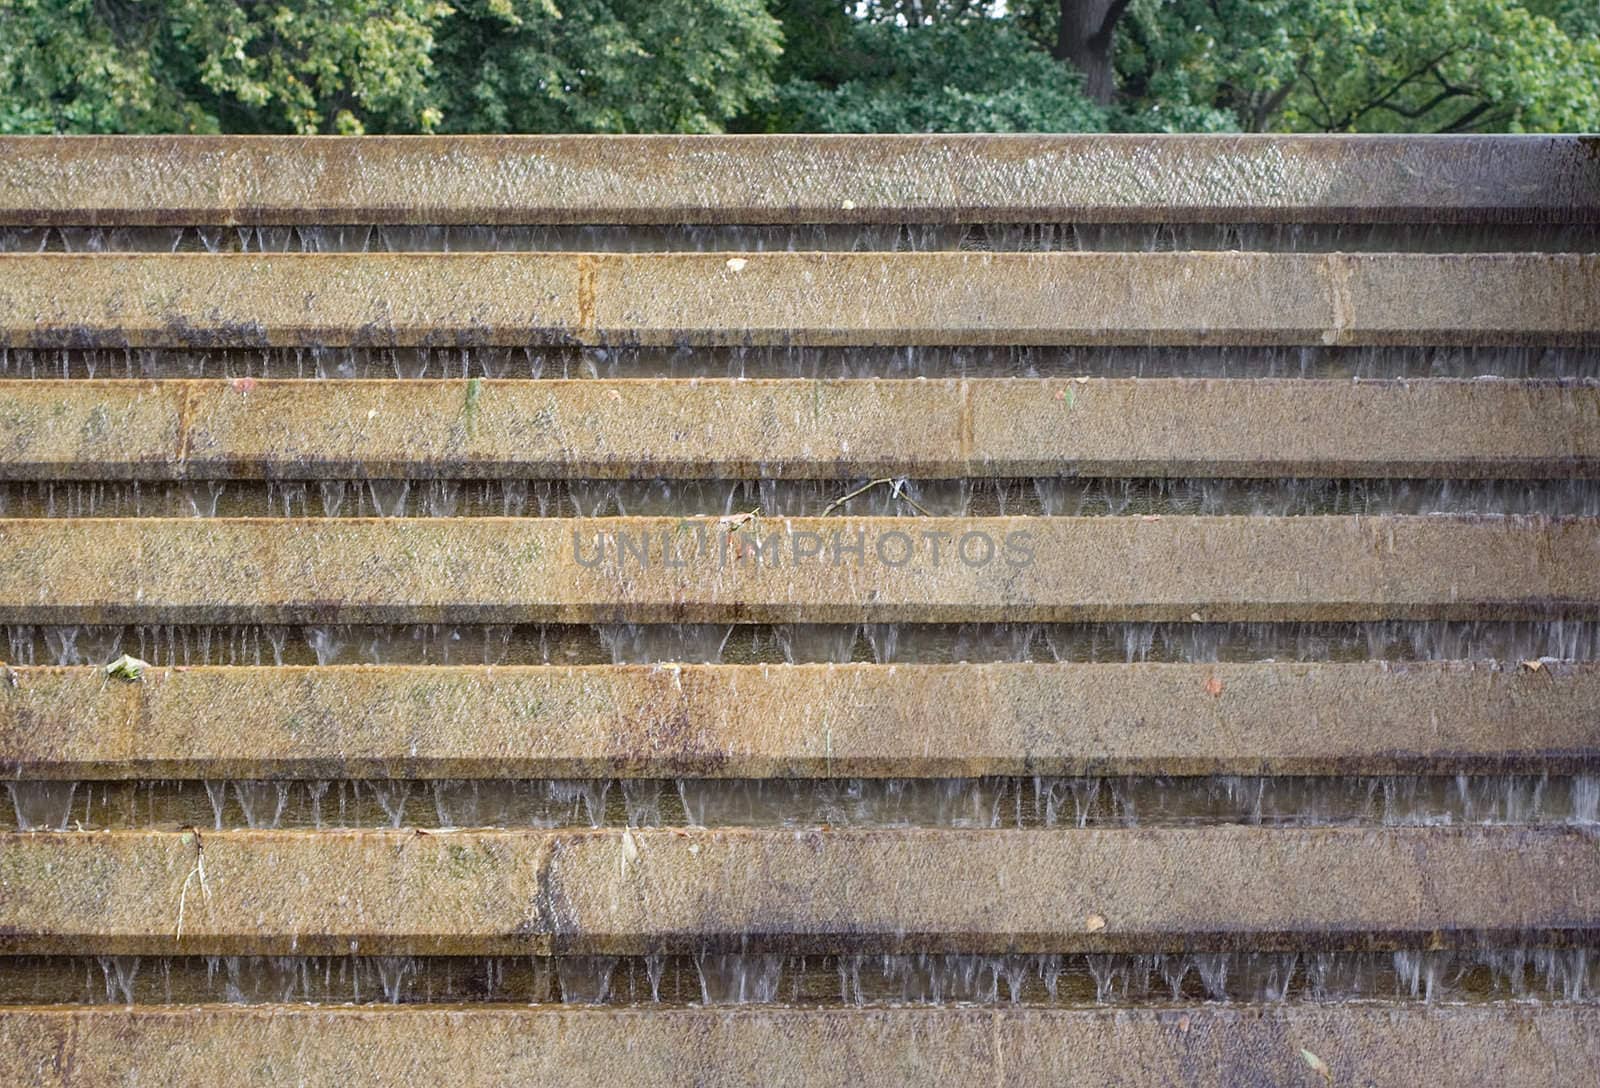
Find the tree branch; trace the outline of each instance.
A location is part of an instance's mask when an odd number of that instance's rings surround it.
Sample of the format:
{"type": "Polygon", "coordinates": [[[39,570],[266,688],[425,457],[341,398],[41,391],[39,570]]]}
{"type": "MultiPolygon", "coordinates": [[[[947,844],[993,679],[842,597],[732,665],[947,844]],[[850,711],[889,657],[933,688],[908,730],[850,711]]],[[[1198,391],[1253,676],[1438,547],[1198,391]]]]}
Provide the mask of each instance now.
{"type": "Polygon", "coordinates": [[[1301,65],[1302,72],[1297,72],[1295,77],[1288,80],[1256,107],[1252,110],[1252,130],[1258,132],[1265,131],[1267,121],[1282,105],[1292,91],[1304,69],[1304,64],[1301,65]]]}
{"type": "Polygon", "coordinates": [[[1306,77],[1313,96],[1322,110],[1322,117],[1319,121],[1319,127],[1326,132],[1334,131],[1331,108],[1321,91],[1315,77],[1308,70],[1306,77]]]}
{"type": "Polygon", "coordinates": [[[1098,48],[1103,48],[1109,44],[1117,23],[1126,11],[1132,0],[1113,0],[1105,15],[1099,28],[1091,37],[1090,42],[1098,48]]]}
{"type": "Polygon", "coordinates": [[[1438,56],[1423,63],[1392,84],[1388,90],[1359,108],[1349,111],[1340,124],[1341,128],[1352,124],[1367,112],[1381,108],[1389,109],[1404,116],[1417,116],[1405,114],[1403,110],[1390,106],[1389,101],[1406,86],[1421,77],[1431,74],[1443,84],[1443,78],[1437,70],[1437,65],[1457,51],[1456,47],[1452,47],[1438,56]]]}
{"type": "Polygon", "coordinates": [[[1373,108],[1382,109],[1413,120],[1422,117],[1438,106],[1451,99],[1459,97],[1472,97],[1460,92],[1447,90],[1441,92],[1419,106],[1410,109],[1386,103],[1373,108]]]}
{"type": "Polygon", "coordinates": [[[1448,126],[1437,131],[1441,133],[1451,133],[1465,131],[1472,121],[1483,115],[1493,107],[1493,103],[1485,100],[1468,111],[1448,126]]]}

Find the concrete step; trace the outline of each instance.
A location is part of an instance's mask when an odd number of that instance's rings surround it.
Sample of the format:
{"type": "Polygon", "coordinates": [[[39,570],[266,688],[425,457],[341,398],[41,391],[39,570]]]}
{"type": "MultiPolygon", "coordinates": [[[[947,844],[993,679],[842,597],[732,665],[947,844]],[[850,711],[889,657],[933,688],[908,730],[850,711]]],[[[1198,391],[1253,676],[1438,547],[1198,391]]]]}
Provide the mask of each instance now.
{"type": "Polygon", "coordinates": [[[588,380],[0,380],[0,480],[329,479],[404,477],[587,479],[1093,476],[1535,478],[1600,477],[1600,383],[1528,381],[1363,381],[1228,379],[950,379],[925,381],[684,379],[588,380]]]}
{"type": "Polygon", "coordinates": [[[1600,854],[1588,829],[1555,826],[1270,828],[1222,826],[1150,829],[671,829],[392,831],[137,831],[0,833],[0,954],[151,955],[455,955],[643,954],[711,949],[800,952],[1173,952],[1189,950],[1311,950],[1519,946],[1528,940],[1591,942],[1600,936],[1600,854]]]}
{"type": "Polygon", "coordinates": [[[1266,1085],[1324,1088],[1328,1082],[1388,1088],[1493,1084],[1513,1088],[1590,1083],[1600,1077],[1600,1011],[1591,1005],[1297,1006],[1199,1006],[1159,1010],[975,1008],[739,1009],[408,1008],[383,1010],[294,1006],[257,1008],[0,1009],[0,1067],[18,1088],[60,1088],[150,1080],[165,1084],[328,1085],[381,1088],[403,1083],[447,1083],[470,1087],[527,1084],[589,1088],[597,1082],[622,1088],[729,1088],[754,1084],[811,1088],[966,1081],[1042,1088],[1066,1084],[1181,1084],[1202,1088],[1266,1085]]]}
{"type": "Polygon", "coordinates": [[[491,667],[243,667],[149,668],[139,683],[108,682],[101,668],[14,668],[15,685],[0,685],[0,776],[25,780],[708,777],[712,778],[967,777],[990,775],[1422,775],[1583,773],[1600,758],[1600,664],[1440,663],[1399,664],[874,665],[491,667]]]}
{"type": "Polygon", "coordinates": [[[24,137],[0,138],[0,224],[346,224],[696,223],[1041,222],[1592,222],[1600,220],[1600,171],[1589,138],[1574,136],[1389,137],[1048,135],[804,136],[626,137],[541,136],[436,138],[126,137],[66,141],[24,137]]]}
{"type": "Polygon", "coordinates": [[[1472,254],[1058,253],[944,253],[552,254],[548,253],[204,255],[0,255],[0,347],[35,348],[524,344],[714,345],[1600,345],[1600,254],[1472,254]]]}
{"type": "Polygon", "coordinates": [[[899,623],[1173,621],[1319,621],[1584,618],[1600,617],[1600,518],[1429,516],[1362,517],[940,518],[682,519],[678,518],[170,519],[0,519],[0,622],[9,623],[899,623]]]}

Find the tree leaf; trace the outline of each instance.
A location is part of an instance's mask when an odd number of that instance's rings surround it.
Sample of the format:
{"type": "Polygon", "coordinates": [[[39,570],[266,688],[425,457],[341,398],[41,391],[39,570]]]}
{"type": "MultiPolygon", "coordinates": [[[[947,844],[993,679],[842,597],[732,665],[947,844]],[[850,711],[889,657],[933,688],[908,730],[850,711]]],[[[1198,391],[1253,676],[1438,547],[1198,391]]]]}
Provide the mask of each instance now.
{"type": "Polygon", "coordinates": [[[1330,1084],[1332,1083],[1332,1074],[1328,1065],[1314,1053],[1307,1049],[1301,1047],[1300,1055],[1306,1064],[1315,1072],[1319,1074],[1330,1084]]]}

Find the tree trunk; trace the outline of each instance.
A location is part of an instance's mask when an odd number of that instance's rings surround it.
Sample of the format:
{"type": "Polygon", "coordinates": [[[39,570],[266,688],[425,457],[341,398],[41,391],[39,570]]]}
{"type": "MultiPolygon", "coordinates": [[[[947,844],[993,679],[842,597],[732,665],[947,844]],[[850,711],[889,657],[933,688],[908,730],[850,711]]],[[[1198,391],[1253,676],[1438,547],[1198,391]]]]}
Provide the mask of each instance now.
{"type": "Polygon", "coordinates": [[[1058,34],[1054,54],[1056,58],[1068,62],[1085,75],[1085,92],[1090,99],[1102,105],[1111,103],[1115,89],[1113,61],[1114,33],[1116,23],[1125,11],[1128,0],[1060,0],[1058,34]]]}

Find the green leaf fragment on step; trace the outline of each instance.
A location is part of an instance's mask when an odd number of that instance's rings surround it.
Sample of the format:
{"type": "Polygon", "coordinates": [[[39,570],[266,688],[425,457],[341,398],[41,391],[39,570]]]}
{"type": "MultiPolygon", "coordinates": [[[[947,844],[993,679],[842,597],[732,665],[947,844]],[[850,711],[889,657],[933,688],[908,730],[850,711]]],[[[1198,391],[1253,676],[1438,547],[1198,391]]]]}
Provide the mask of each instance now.
{"type": "Polygon", "coordinates": [[[148,663],[128,654],[124,654],[105,667],[106,674],[113,678],[131,682],[141,682],[144,670],[150,667],[148,663]]]}

